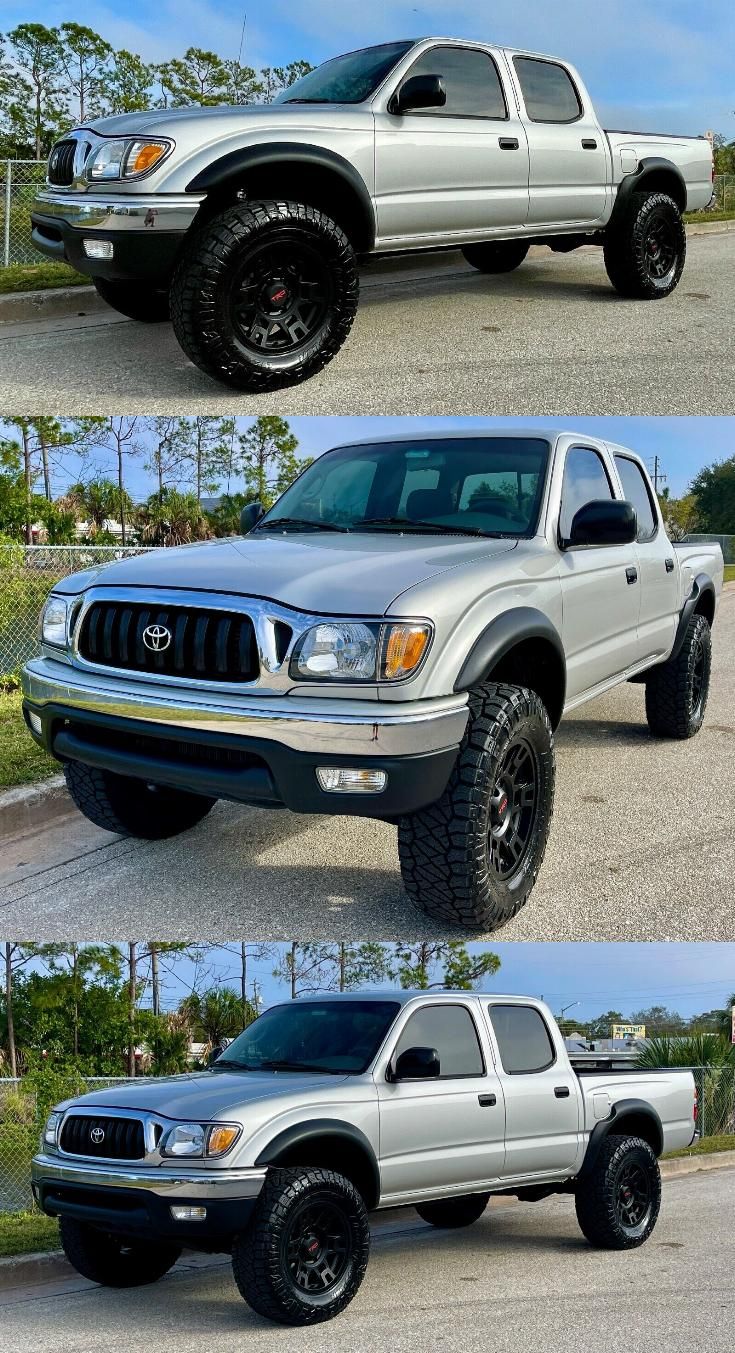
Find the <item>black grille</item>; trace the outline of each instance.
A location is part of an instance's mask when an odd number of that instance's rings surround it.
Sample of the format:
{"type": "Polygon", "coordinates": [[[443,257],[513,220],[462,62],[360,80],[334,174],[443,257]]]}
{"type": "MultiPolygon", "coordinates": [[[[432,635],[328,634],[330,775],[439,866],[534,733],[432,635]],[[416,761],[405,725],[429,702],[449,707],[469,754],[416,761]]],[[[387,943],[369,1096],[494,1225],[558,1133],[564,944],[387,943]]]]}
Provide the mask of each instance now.
{"type": "Polygon", "coordinates": [[[142,1121],[136,1119],[121,1117],[71,1115],[63,1122],[60,1145],[63,1151],[76,1155],[132,1160],[142,1159],[145,1154],[144,1132],[142,1121]]]}
{"type": "Polygon", "coordinates": [[[246,682],[255,680],[259,673],[254,627],[251,618],[242,614],[202,609],[189,610],[181,607],[164,607],[118,602],[97,602],[92,605],[84,618],[79,638],[79,652],[84,659],[99,665],[207,681],[246,682]],[[144,634],[151,626],[169,632],[160,636],[148,635],[149,644],[159,643],[157,649],[145,643],[144,634]]]}
{"type": "Polygon", "coordinates": [[[72,140],[62,140],[53,147],[48,164],[48,179],[50,183],[59,186],[68,186],[72,184],[74,177],[74,163],[76,151],[76,142],[72,140]]]}
{"type": "Polygon", "coordinates": [[[66,725],[76,736],[90,744],[127,752],[138,752],[145,756],[194,765],[228,769],[244,770],[265,766],[262,758],[251,752],[216,744],[191,742],[176,738],[161,737],[116,730],[105,725],[97,726],[70,722],[66,725]]]}

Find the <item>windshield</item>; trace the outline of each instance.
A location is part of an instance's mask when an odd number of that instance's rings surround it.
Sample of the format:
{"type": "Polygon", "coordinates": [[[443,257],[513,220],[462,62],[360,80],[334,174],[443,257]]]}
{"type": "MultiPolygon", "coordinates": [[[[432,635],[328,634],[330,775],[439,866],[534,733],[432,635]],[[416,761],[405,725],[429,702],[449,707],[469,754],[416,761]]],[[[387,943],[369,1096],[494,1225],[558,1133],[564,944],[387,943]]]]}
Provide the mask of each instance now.
{"type": "Polygon", "coordinates": [[[549,443],[543,439],[491,437],[466,439],[418,440],[339,448],[322,456],[286,491],[256,529],[260,531],[277,530],[409,531],[421,533],[483,535],[515,538],[532,536],[537,529],[549,458],[549,443]]]}
{"type": "Polygon", "coordinates": [[[236,1068],[246,1070],[284,1070],[322,1072],[340,1074],[361,1073],[370,1066],[400,1008],[395,1001],[366,1001],[357,999],[346,1001],[326,1000],[299,1002],[274,1007],[266,1011],[228,1047],[224,1056],[218,1059],[213,1068],[236,1068]]]}
{"type": "Polygon", "coordinates": [[[360,103],[371,97],[392,68],[415,44],[411,41],[402,41],[363,49],[331,59],[306,75],[278,95],[276,103],[314,102],[337,103],[360,103]]]}

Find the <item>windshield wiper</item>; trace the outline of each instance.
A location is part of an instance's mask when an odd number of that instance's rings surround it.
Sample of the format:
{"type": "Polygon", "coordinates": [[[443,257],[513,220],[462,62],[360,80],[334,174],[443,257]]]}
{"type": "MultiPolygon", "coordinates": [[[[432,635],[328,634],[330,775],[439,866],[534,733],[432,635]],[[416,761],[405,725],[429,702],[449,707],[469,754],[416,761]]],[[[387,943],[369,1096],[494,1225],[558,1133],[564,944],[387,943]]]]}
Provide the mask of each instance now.
{"type": "Polygon", "coordinates": [[[210,1070],[222,1067],[227,1067],[239,1070],[250,1071],[257,1069],[254,1065],[220,1057],[211,1065],[210,1070]]]}
{"type": "Polygon", "coordinates": [[[347,1074],[337,1069],[314,1064],[284,1060],[265,1060],[260,1063],[258,1069],[278,1071],[289,1071],[319,1073],[337,1075],[347,1074]]]}
{"type": "Polygon", "coordinates": [[[332,102],[331,100],[320,98],[289,98],[281,101],[282,103],[299,104],[315,104],[327,102],[332,102]]]}
{"type": "Polygon", "coordinates": [[[265,522],[256,526],[255,530],[264,530],[273,529],[284,526],[291,526],[301,528],[305,527],[317,530],[347,532],[351,529],[346,526],[334,523],[295,517],[286,516],[275,519],[271,522],[265,522]]]}
{"type": "Polygon", "coordinates": [[[487,532],[477,528],[433,522],[396,516],[387,516],[364,519],[355,523],[355,527],[368,526],[396,526],[430,530],[445,533],[477,536],[489,538],[497,535],[497,533],[487,532]]]}

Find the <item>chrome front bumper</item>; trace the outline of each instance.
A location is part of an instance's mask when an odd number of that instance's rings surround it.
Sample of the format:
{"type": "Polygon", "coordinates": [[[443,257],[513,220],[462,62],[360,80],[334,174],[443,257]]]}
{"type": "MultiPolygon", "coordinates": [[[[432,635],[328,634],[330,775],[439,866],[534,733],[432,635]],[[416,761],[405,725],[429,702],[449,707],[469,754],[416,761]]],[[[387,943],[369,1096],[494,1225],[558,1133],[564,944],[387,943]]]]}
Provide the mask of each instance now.
{"type": "Polygon", "coordinates": [[[74,1186],[85,1185],[100,1189],[117,1188],[140,1190],[170,1200],[182,1197],[213,1201],[256,1198],[262,1189],[267,1173],[265,1168],[259,1168],[182,1170],[180,1166],[134,1167],[127,1169],[97,1163],[71,1162],[46,1154],[39,1154],[32,1161],[31,1176],[33,1185],[63,1184],[74,1186]]]}
{"type": "Polygon", "coordinates": [[[37,192],[31,207],[31,213],[72,229],[121,232],[128,231],[157,230],[183,233],[189,229],[204,198],[204,194],[163,195],[104,192],[82,193],[44,188],[37,192]]]}

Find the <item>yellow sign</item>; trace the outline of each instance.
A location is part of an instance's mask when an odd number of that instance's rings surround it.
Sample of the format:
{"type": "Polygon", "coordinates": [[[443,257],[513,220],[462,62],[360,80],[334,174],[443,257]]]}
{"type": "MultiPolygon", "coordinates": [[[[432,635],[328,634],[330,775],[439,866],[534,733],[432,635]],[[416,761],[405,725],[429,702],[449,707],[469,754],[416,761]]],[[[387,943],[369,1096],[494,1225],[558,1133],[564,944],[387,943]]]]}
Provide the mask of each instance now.
{"type": "Polygon", "coordinates": [[[635,1024],[617,1024],[612,1026],[612,1038],[615,1040],[621,1040],[644,1039],[646,1036],[646,1026],[635,1024]]]}

